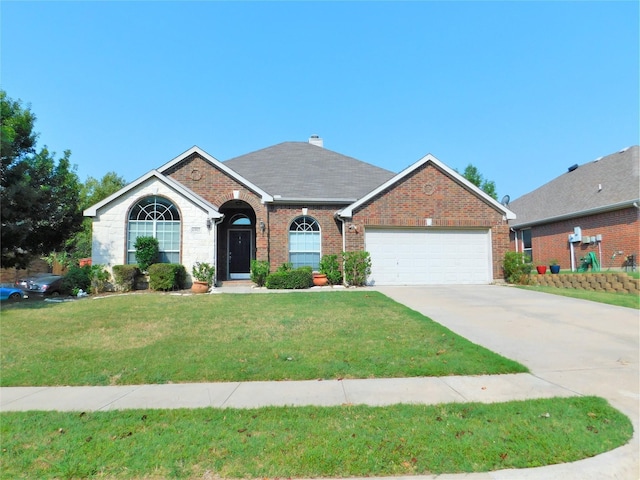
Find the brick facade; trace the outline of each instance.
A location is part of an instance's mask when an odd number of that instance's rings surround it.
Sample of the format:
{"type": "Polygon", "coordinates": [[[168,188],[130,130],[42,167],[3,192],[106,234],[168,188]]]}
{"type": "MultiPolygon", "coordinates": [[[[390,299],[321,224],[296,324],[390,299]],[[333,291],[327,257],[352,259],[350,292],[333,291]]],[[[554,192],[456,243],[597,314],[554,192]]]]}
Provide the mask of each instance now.
{"type": "Polygon", "coordinates": [[[361,206],[354,214],[351,222],[356,228],[347,231],[347,250],[364,249],[364,233],[368,226],[426,227],[426,220],[431,219],[431,228],[474,229],[491,230],[493,278],[502,278],[502,260],[509,247],[508,226],[503,214],[431,163],[427,163],[406,177],[398,184],[382,192],[369,202],[361,206]]]}
{"type": "MultiPolygon", "coordinates": [[[[551,259],[558,260],[562,269],[571,269],[571,254],[568,236],[574,232],[574,227],[580,227],[583,237],[594,237],[598,235],[602,236],[602,242],[574,243],[575,267],[580,266],[580,259],[590,252],[594,252],[600,261],[601,269],[622,269],[625,265],[625,260],[628,255],[638,255],[640,251],[640,234],[639,211],[635,206],[624,209],[584,216],[545,224],[531,226],[532,244],[532,255],[534,265],[548,265],[551,259]]],[[[512,234],[512,248],[515,249],[514,238],[512,234]]],[[[519,244],[518,250],[522,249],[519,244]]]]}
{"type": "MultiPolygon", "coordinates": [[[[94,217],[93,263],[110,266],[125,263],[127,215],[132,205],[145,195],[161,195],[176,204],[181,216],[181,260],[189,274],[194,261],[215,262],[217,281],[228,280],[233,263],[229,257],[229,233],[233,230],[251,230],[251,258],[269,261],[272,271],[289,260],[289,227],[295,219],[305,214],[319,222],[321,233],[321,254],[341,254],[342,250],[353,251],[365,249],[365,234],[367,227],[374,226],[428,228],[426,220],[430,218],[430,226],[442,230],[475,229],[490,232],[493,278],[500,278],[502,258],[509,247],[509,231],[503,211],[498,204],[492,204],[483,194],[467,185],[438,161],[425,161],[418,164],[395,183],[355,209],[352,218],[338,218],[337,213],[350,205],[333,202],[288,202],[271,197],[199,150],[195,150],[163,167],[160,175],[154,175],[142,183],[134,184],[119,197],[96,209],[94,217]],[[205,205],[202,201],[181,193],[182,189],[192,192],[211,205],[205,205]],[[234,220],[243,216],[251,221],[244,224],[233,224],[234,220]],[[216,220],[218,212],[225,217],[216,220]]],[[[234,247],[244,246],[239,237],[246,238],[242,232],[233,232],[236,237],[234,247]]],[[[244,263],[234,273],[244,270],[244,263]]],[[[246,259],[244,252],[241,257],[231,257],[246,259]]]]}

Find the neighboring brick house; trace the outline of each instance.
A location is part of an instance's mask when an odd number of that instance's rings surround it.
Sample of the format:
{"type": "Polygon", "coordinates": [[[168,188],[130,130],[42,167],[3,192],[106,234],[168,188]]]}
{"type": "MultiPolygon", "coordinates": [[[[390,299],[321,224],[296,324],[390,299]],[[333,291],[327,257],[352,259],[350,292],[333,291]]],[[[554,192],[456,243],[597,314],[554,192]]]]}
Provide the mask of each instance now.
{"type": "Polygon", "coordinates": [[[551,260],[557,260],[563,269],[579,269],[582,260],[591,252],[596,253],[601,269],[619,269],[630,266],[631,255],[637,261],[637,256],[640,252],[640,239],[639,208],[640,204],[639,147],[633,146],[612,154],[581,165],[570,166],[567,172],[548,183],[510,203],[509,207],[518,217],[510,221],[512,248],[526,253],[536,265],[548,265],[551,260]]]}
{"type": "Polygon", "coordinates": [[[514,218],[514,214],[430,154],[398,174],[325,149],[320,138],[313,136],[306,142],[286,142],[222,162],[195,146],[85,211],[85,216],[93,217],[93,263],[109,266],[135,262],[134,242],[137,235],[154,235],[160,240],[162,261],[184,264],[189,274],[196,260],[215,264],[217,281],[249,278],[251,259],[268,260],[273,270],[285,262],[317,268],[321,255],[366,249],[371,254],[372,270],[369,284],[394,284],[489,283],[502,275],[501,262],[509,246],[508,219],[514,218]]]}

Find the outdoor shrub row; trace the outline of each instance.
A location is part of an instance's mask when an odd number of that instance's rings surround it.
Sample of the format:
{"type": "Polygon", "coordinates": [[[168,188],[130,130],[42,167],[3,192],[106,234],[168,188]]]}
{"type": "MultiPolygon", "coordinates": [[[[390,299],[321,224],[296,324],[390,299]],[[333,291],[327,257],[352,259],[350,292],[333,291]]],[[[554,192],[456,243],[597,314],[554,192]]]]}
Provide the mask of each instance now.
{"type": "Polygon", "coordinates": [[[310,288],[313,284],[313,277],[311,267],[302,267],[295,269],[281,269],[276,272],[269,274],[266,278],[265,286],[269,289],[303,289],[310,288]]]}
{"type": "MultiPolygon", "coordinates": [[[[179,264],[156,263],[151,265],[147,269],[149,277],[149,288],[153,290],[164,291],[183,289],[186,281],[186,271],[183,265],[179,264]]],[[[127,292],[135,289],[137,278],[142,275],[141,269],[136,265],[115,265],[113,268],[114,279],[117,290],[127,292]]]]}

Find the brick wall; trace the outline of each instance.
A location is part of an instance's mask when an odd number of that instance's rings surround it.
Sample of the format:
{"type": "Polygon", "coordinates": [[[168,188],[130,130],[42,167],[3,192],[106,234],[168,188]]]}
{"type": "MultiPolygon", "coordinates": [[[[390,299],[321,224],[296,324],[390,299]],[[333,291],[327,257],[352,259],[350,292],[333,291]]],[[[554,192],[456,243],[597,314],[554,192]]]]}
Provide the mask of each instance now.
{"type": "MultiPolygon", "coordinates": [[[[585,256],[590,252],[594,252],[600,261],[602,269],[614,268],[619,269],[623,267],[627,255],[633,254],[637,256],[640,252],[640,225],[638,219],[639,210],[634,207],[624,209],[531,227],[533,264],[548,265],[550,260],[557,259],[562,269],[569,269],[571,265],[571,256],[568,235],[573,233],[575,227],[580,227],[583,237],[590,236],[602,235],[602,243],[574,243],[574,249],[576,260],[576,268],[580,263],[580,258],[585,256]]],[[[515,250],[515,243],[511,246],[515,250]]]]}
{"type": "MultiPolygon", "coordinates": [[[[408,226],[425,227],[425,218],[432,218],[432,227],[447,228],[470,228],[491,229],[493,246],[493,278],[502,278],[502,260],[509,247],[508,227],[502,213],[428,162],[406,177],[399,185],[381,194],[354,213],[354,218],[349,223],[357,227],[346,232],[346,251],[364,249],[364,233],[367,225],[408,226]]],[[[339,254],[343,249],[341,228],[343,224],[334,218],[335,212],[344,206],[288,205],[277,204],[263,205],[259,197],[228,175],[212,167],[210,163],[195,154],[166,173],[219,208],[224,208],[225,203],[234,200],[233,191],[239,191],[238,199],[250,205],[256,214],[256,225],[262,219],[266,225],[266,232],[256,231],[256,258],[269,261],[273,270],[288,260],[288,230],[292,221],[302,214],[302,207],[307,208],[307,214],[319,221],[321,229],[321,254],[339,254]]]]}
{"type": "MultiPolygon", "coordinates": [[[[272,205],[269,209],[269,219],[270,223],[269,242],[271,246],[270,257],[270,262],[273,269],[288,261],[289,226],[294,219],[302,215],[302,205],[272,205]]],[[[339,255],[342,251],[342,245],[341,222],[336,220],[333,216],[340,206],[324,206],[304,205],[307,210],[307,215],[316,219],[320,225],[321,235],[321,255],[334,254],[339,255]]]]}
{"type": "Polygon", "coordinates": [[[355,212],[352,221],[356,228],[347,231],[347,250],[354,250],[364,248],[364,235],[367,225],[374,225],[418,227],[425,227],[427,218],[431,219],[432,227],[445,228],[478,228],[491,230],[492,242],[493,278],[502,278],[502,262],[505,253],[509,248],[509,228],[502,213],[430,163],[426,163],[393,188],[385,191],[355,212]]]}

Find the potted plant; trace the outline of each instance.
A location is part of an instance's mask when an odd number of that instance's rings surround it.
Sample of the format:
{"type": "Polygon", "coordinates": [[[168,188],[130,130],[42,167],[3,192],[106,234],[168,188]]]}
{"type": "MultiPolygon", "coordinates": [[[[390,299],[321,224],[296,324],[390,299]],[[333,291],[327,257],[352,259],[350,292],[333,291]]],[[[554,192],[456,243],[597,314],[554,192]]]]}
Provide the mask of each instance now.
{"type": "Polygon", "coordinates": [[[536,269],[538,273],[539,274],[545,274],[546,272],[547,266],[545,265],[538,265],[537,267],[536,265],[536,269]]]}
{"type": "Polygon", "coordinates": [[[555,259],[554,259],[550,261],[550,270],[552,274],[558,274],[560,270],[560,266],[557,260],[555,259]]]}
{"type": "Polygon", "coordinates": [[[314,271],[312,275],[313,275],[313,284],[316,286],[324,286],[328,284],[328,281],[327,276],[325,273],[321,273],[316,271],[314,271]]]}
{"type": "Polygon", "coordinates": [[[205,262],[196,262],[192,268],[192,275],[193,279],[192,290],[195,293],[206,293],[212,285],[215,273],[215,267],[205,262]]]}

